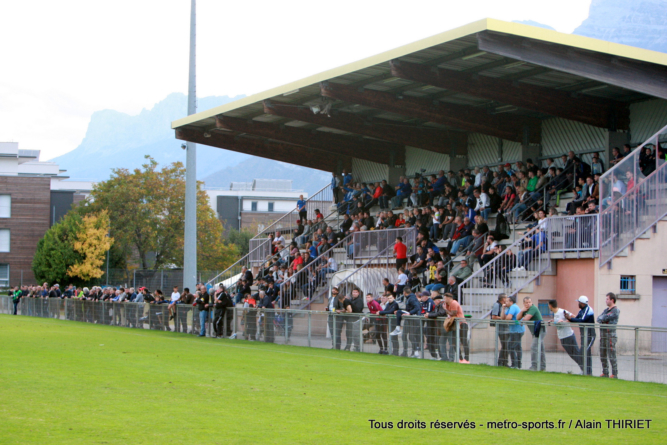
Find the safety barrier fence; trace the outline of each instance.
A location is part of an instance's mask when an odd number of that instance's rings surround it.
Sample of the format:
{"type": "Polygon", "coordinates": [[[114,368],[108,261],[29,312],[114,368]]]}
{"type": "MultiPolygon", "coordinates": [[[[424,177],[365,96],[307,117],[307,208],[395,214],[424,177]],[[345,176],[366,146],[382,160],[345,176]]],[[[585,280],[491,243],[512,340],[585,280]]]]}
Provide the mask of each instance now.
{"type": "MultiPolygon", "coordinates": [[[[396,283],[398,273],[395,262],[390,260],[393,256],[394,241],[390,244],[386,244],[383,250],[378,251],[375,255],[358,268],[353,270],[343,271],[335,274],[329,282],[329,295],[333,286],[338,287],[341,293],[350,294],[353,289],[360,290],[362,294],[371,293],[374,295],[382,294],[384,290],[383,280],[386,278],[391,284],[396,283]]],[[[417,230],[415,226],[414,228],[399,229],[394,235],[394,240],[399,236],[413,244],[417,234],[417,230]]]]}
{"type": "Polygon", "coordinates": [[[604,209],[600,213],[600,236],[601,240],[600,251],[600,267],[611,262],[612,258],[632,244],[641,235],[655,225],[667,215],[667,163],[663,163],[658,169],[629,190],[622,196],[611,201],[601,202],[604,209]]]}
{"type": "MultiPolygon", "coordinates": [[[[227,287],[234,285],[240,277],[244,267],[251,270],[260,266],[267,261],[269,256],[271,256],[271,250],[272,246],[269,238],[263,240],[257,246],[246,255],[240,259],[223,271],[207,281],[206,284],[211,284],[222,283],[227,287]]],[[[275,254],[283,258],[289,253],[289,246],[285,246],[283,249],[275,254]]]]}
{"type": "MultiPolygon", "coordinates": [[[[391,336],[397,325],[396,317],[312,311],[245,308],[211,309],[203,316],[196,307],[178,305],[174,319],[169,320],[167,304],[108,303],[67,299],[26,299],[21,300],[17,307],[18,314],[143,329],[168,330],[195,335],[201,334],[202,320],[205,335],[211,337],[225,337],[309,347],[389,354],[447,361],[461,361],[492,366],[512,366],[520,369],[599,376],[604,373],[603,358],[607,361],[607,372],[620,379],[660,383],[667,383],[667,329],[638,326],[558,323],[545,319],[538,340],[534,341],[534,324],[482,319],[456,319],[448,332],[443,318],[431,319],[419,316],[405,316],[402,320],[402,333],[391,336]]],[[[0,313],[12,313],[13,305],[9,297],[0,297],[0,313]]]]}
{"type": "Polygon", "coordinates": [[[398,237],[402,237],[403,241],[407,248],[407,255],[410,256],[416,252],[416,231],[405,228],[374,230],[355,232],[352,247],[349,252],[355,260],[366,260],[371,258],[375,258],[379,260],[393,258],[394,254],[392,249],[387,249],[387,247],[393,247],[398,237]],[[383,255],[377,255],[383,251],[383,255]]]}
{"type": "Polygon", "coordinates": [[[546,227],[548,231],[548,248],[549,252],[562,252],[564,257],[567,252],[574,252],[578,254],[585,251],[599,251],[599,235],[598,214],[582,215],[555,217],[548,217],[546,227]]]}
{"type": "Polygon", "coordinates": [[[350,234],[339,241],[333,246],[326,248],[319,256],[315,258],[307,265],[292,275],[279,286],[280,302],[290,302],[287,306],[294,307],[295,305],[292,301],[296,299],[298,308],[303,308],[313,302],[319,294],[318,290],[323,286],[326,286],[331,274],[337,272],[326,267],[329,257],[332,255],[337,265],[337,269],[341,268],[348,257],[348,245],[352,240],[353,234],[350,234]]]}
{"type": "Polygon", "coordinates": [[[540,226],[536,226],[526,232],[524,236],[506,248],[465,280],[458,286],[458,297],[466,312],[478,317],[484,317],[490,311],[499,292],[514,295],[539,278],[542,273],[550,268],[551,264],[550,254],[548,250],[548,230],[542,230],[540,226]]]}
{"type": "Polygon", "coordinates": [[[638,237],[667,215],[667,164],[657,153],[660,142],[667,137],[667,126],[665,126],[602,175],[599,182],[600,194],[600,226],[602,243],[600,251],[600,267],[608,263],[616,255],[631,244],[638,237]],[[654,144],[654,159],[649,161],[644,152],[647,147],[651,148],[654,144]]]}
{"type": "MultiPolygon", "coordinates": [[[[333,192],[329,183],[311,196],[306,199],[306,206],[305,210],[307,214],[307,218],[315,220],[316,210],[320,210],[323,215],[330,215],[330,208],[333,203],[333,192]]],[[[263,238],[272,233],[279,232],[282,234],[291,234],[293,230],[297,227],[297,221],[302,219],[295,204],[295,209],[284,215],[267,227],[261,230],[253,239],[258,238],[263,238]]],[[[306,221],[301,221],[305,225],[306,221]]]]}

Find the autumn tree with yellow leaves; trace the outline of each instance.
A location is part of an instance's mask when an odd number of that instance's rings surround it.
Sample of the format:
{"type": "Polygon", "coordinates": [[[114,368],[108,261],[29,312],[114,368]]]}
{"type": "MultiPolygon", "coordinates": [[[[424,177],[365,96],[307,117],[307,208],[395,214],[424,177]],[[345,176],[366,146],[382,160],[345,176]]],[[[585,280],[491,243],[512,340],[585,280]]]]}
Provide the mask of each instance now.
{"type": "Polygon", "coordinates": [[[69,267],[67,273],[68,277],[77,277],[85,282],[102,277],[104,273],[101,267],[104,263],[106,252],[110,249],[114,239],[108,236],[109,230],[109,219],[107,211],[103,211],[98,214],[90,214],[83,217],[73,243],[73,250],[80,255],[81,260],[69,267]]]}

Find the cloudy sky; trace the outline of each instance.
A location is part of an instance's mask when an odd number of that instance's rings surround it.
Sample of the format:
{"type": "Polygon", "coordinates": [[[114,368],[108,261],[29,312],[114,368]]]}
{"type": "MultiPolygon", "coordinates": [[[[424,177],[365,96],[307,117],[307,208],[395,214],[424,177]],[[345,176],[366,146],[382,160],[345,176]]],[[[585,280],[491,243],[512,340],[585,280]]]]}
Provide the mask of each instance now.
{"type": "MultiPolygon", "coordinates": [[[[172,92],[187,92],[189,0],[115,0],[111,2],[84,0],[22,0],[0,2],[0,141],[19,141],[21,149],[41,149],[45,160],[75,149],[82,140],[92,113],[106,108],[134,114],[151,107],[172,92]]],[[[198,96],[251,94],[486,17],[508,20],[532,20],[549,25],[561,32],[570,33],[587,17],[591,0],[478,0],[471,2],[457,0],[423,1],[370,0],[304,1],[244,1],[198,0],[198,96]]]]}

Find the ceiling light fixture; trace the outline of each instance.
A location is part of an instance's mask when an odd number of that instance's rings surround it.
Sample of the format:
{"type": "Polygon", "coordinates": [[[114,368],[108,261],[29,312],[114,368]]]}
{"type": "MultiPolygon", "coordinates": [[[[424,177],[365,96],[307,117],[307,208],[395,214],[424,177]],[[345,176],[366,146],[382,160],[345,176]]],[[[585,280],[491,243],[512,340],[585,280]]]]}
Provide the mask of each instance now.
{"type": "Polygon", "coordinates": [[[462,57],[461,60],[468,60],[487,54],[485,51],[481,51],[476,53],[475,53],[462,57]]]}

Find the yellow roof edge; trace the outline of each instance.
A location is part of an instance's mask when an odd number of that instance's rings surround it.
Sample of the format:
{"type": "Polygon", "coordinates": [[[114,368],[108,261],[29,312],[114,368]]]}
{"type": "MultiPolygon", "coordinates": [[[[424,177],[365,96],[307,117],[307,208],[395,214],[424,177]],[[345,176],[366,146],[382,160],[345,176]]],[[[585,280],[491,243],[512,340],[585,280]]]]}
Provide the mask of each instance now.
{"type": "Polygon", "coordinates": [[[400,57],[418,51],[486,30],[515,35],[612,55],[667,66],[667,54],[659,52],[572,34],[567,34],[552,30],[518,23],[508,22],[496,19],[486,18],[429,37],[359,60],[280,86],[254,94],[239,100],[176,120],[171,123],[173,130],[217,115],[324,81],[400,57]]]}
{"type": "Polygon", "coordinates": [[[566,34],[557,31],[523,24],[488,18],[487,21],[487,30],[520,36],[592,51],[667,66],[667,53],[660,52],[631,46],[573,34],[566,34]]]}

